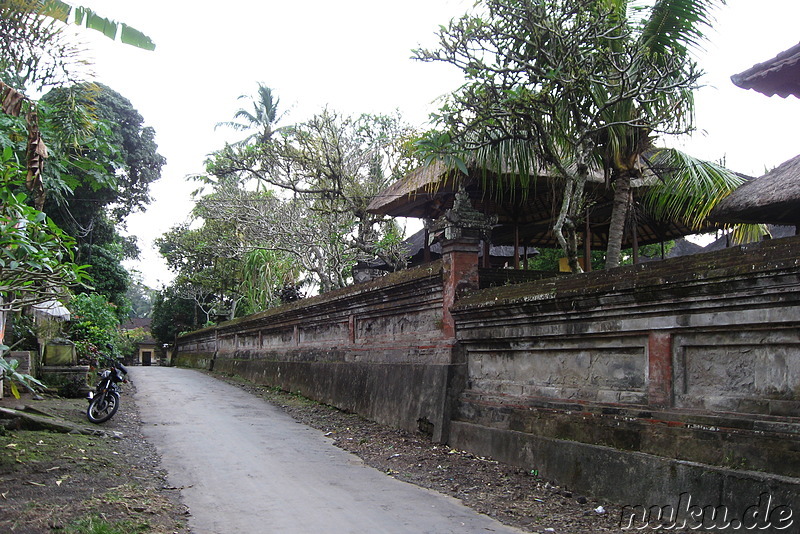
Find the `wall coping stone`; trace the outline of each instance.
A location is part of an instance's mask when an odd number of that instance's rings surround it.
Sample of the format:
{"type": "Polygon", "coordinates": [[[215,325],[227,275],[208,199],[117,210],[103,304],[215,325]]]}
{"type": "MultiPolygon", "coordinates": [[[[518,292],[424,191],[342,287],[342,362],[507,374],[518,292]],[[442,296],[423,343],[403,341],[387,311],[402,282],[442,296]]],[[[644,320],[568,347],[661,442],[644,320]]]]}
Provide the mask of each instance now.
{"type": "Polygon", "coordinates": [[[752,278],[754,273],[797,272],[800,265],[800,236],[796,236],[743,245],[722,250],[616,268],[485,289],[465,294],[452,308],[453,315],[458,315],[485,308],[522,304],[528,304],[593,295],[618,293],[632,290],[638,296],[637,300],[661,300],[664,293],[681,287],[752,278]],[[658,288],[657,296],[651,293],[654,288],[658,288]]]}
{"type": "Polygon", "coordinates": [[[178,344],[188,342],[194,338],[206,336],[213,337],[215,332],[236,331],[251,323],[261,322],[270,318],[287,318],[293,316],[307,316],[310,309],[337,305],[347,307],[346,301],[356,298],[365,294],[381,291],[396,291],[398,287],[412,285],[422,280],[431,279],[441,280],[442,272],[442,263],[440,259],[425,265],[388,274],[380,278],[335,290],[289,303],[254,314],[228,321],[181,335],[178,339],[178,344]]]}

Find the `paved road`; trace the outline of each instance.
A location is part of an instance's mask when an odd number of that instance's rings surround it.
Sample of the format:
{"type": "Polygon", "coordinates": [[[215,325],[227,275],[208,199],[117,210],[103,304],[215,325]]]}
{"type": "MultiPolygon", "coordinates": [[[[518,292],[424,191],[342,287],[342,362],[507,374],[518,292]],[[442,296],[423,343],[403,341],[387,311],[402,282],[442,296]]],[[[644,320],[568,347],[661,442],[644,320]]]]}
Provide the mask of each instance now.
{"type": "Polygon", "coordinates": [[[242,390],[196,371],[159,367],[136,367],[131,370],[146,437],[158,448],[171,485],[181,488],[182,499],[191,511],[190,526],[194,534],[262,533],[299,534],[416,534],[521,533],[461,505],[457,500],[392,478],[364,464],[355,456],[335,447],[321,432],[296,422],[277,408],[242,390]]]}

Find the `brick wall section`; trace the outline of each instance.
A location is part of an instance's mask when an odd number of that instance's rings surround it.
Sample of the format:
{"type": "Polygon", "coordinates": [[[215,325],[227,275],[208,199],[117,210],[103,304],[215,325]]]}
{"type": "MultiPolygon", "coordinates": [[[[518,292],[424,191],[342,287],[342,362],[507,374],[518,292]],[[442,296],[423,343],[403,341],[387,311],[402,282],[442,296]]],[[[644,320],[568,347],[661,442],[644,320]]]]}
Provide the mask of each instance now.
{"type": "Polygon", "coordinates": [[[678,407],[736,412],[800,416],[800,372],[798,328],[800,324],[800,238],[787,238],[708,254],[479,291],[460,299],[452,311],[458,327],[458,338],[470,355],[470,378],[477,391],[582,401],[661,406],[668,401],[678,407]],[[664,389],[669,380],[674,382],[671,392],[664,389]],[[671,353],[671,363],[664,358],[671,353]]]}
{"type": "Polygon", "coordinates": [[[673,393],[672,342],[672,334],[661,332],[650,332],[647,349],[648,359],[648,402],[651,407],[668,407],[672,405],[673,393]]]}

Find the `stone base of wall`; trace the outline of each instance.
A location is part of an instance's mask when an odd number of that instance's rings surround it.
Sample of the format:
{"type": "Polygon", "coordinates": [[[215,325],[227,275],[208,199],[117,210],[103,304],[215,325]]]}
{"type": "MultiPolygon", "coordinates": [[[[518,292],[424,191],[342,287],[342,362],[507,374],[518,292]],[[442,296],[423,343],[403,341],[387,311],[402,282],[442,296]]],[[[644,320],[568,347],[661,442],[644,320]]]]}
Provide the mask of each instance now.
{"type": "MultiPolygon", "coordinates": [[[[758,416],[746,414],[694,412],[670,409],[655,409],[642,406],[606,405],[542,399],[499,397],[467,391],[462,395],[455,414],[457,420],[497,429],[526,433],[538,438],[599,445],[630,452],[638,452],[691,462],[729,468],[767,472],[800,478],[800,422],[797,418],[758,416]]],[[[482,450],[481,455],[495,455],[482,450]]]]}
{"type": "Polygon", "coordinates": [[[359,414],[372,420],[414,432],[420,431],[429,434],[433,440],[440,442],[447,440],[450,407],[454,400],[448,397],[449,385],[463,379],[464,365],[423,363],[385,363],[329,361],[293,361],[264,357],[256,359],[238,359],[218,358],[214,365],[214,372],[239,376],[258,384],[266,385],[297,393],[325,404],[359,414]]]}
{"type": "MultiPolygon", "coordinates": [[[[626,506],[625,511],[631,511],[636,507],[678,507],[682,497],[690,496],[692,505],[719,507],[725,505],[730,519],[739,520],[754,514],[753,520],[758,520],[759,504],[763,510],[769,497],[773,527],[779,524],[780,514],[786,512],[786,506],[792,511],[800,510],[800,479],[751,471],[736,470],[667,458],[636,452],[628,452],[608,447],[572,441],[541,437],[522,432],[495,429],[469,423],[453,421],[451,425],[450,444],[455,448],[486,455],[527,470],[537,470],[543,478],[556,481],[559,485],[626,506]]],[[[792,532],[785,529],[757,528],[758,532],[792,532]]],[[[749,531],[739,528],[730,531],[749,531]]],[[[795,526],[799,518],[793,517],[795,526]]]]}
{"type": "Polygon", "coordinates": [[[205,352],[180,352],[175,355],[172,363],[177,366],[198,369],[209,370],[212,368],[214,360],[214,354],[205,352]]]}

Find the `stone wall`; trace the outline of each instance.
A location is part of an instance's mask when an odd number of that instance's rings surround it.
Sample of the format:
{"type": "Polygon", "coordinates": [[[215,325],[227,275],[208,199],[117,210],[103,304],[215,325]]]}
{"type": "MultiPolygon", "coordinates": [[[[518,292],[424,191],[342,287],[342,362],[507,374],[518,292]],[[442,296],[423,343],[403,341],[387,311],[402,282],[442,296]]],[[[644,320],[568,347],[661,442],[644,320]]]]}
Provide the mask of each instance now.
{"type": "Polygon", "coordinates": [[[259,383],[282,388],[340,408],[362,414],[374,420],[412,431],[424,430],[438,440],[445,440],[449,420],[450,392],[462,369],[452,336],[447,335],[443,317],[443,265],[437,262],[341,290],[328,293],[181,337],[175,359],[177,364],[239,375],[259,383]]]}
{"type": "Polygon", "coordinates": [[[467,383],[451,424],[451,445],[529,468],[582,491],[631,504],[662,504],[692,490],[708,504],[757,502],[762,489],[782,496],[800,512],[800,294],[800,238],[786,238],[707,254],[475,292],[460,300],[451,310],[467,363],[467,383]]]}
{"type": "Polygon", "coordinates": [[[445,244],[442,261],[306,300],[180,337],[175,362],[238,375],[310,397],[406,430],[423,430],[455,447],[524,467],[576,490],[624,504],[664,506],[689,493],[703,505],[729,505],[735,510],[758,503],[762,492],[800,512],[800,238],[788,238],[672,260],[480,290],[476,239],[445,244]]]}

